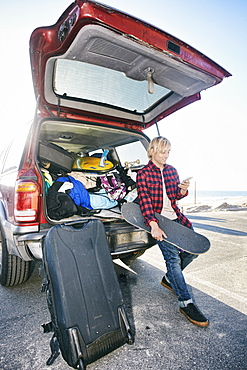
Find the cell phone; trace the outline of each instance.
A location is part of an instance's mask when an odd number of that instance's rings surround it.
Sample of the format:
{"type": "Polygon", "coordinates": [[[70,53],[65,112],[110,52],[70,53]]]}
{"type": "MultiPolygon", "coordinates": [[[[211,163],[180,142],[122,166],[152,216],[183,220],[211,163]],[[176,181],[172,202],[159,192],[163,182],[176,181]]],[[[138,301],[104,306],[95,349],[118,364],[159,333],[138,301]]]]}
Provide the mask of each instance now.
{"type": "Polygon", "coordinates": [[[189,177],[185,179],[181,182],[184,183],[185,183],[185,182],[190,180],[194,177],[189,177]]]}

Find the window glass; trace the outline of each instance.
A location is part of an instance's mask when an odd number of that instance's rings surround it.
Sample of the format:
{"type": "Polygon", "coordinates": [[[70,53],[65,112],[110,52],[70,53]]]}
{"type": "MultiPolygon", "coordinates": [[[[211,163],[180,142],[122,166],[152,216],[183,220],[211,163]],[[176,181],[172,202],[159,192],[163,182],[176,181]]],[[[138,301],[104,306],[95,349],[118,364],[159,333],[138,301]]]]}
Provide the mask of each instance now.
{"type": "Polygon", "coordinates": [[[81,99],[102,104],[109,105],[138,113],[143,113],[149,109],[161,99],[165,98],[170,92],[170,90],[156,84],[154,86],[154,91],[151,95],[148,91],[148,84],[147,80],[139,81],[127,77],[125,73],[99,66],[83,62],[63,59],[58,59],[56,63],[53,87],[56,94],[64,97],[81,99]]]}
{"type": "Polygon", "coordinates": [[[122,165],[123,166],[127,163],[125,162],[131,163],[135,166],[147,164],[148,160],[147,153],[145,148],[140,141],[136,141],[138,142],[135,142],[119,146],[115,148],[119,158],[122,165]]]}

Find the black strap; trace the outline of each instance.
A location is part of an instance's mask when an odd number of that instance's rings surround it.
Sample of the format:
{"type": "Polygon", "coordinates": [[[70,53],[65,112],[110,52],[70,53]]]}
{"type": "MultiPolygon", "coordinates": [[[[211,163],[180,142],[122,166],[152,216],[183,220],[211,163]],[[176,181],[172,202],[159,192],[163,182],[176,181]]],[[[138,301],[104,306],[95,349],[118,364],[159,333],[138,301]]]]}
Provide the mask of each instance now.
{"type": "Polygon", "coordinates": [[[92,216],[100,212],[102,210],[94,209],[89,209],[85,207],[79,206],[77,205],[78,212],[76,214],[87,217],[92,216]]]}
{"type": "Polygon", "coordinates": [[[39,267],[38,272],[39,270],[39,276],[41,277],[42,281],[41,291],[42,293],[47,291],[48,289],[48,281],[47,276],[45,272],[44,264],[43,264],[39,267]]]}
{"type": "Polygon", "coordinates": [[[55,360],[59,355],[59,344],[55,332],[51,339],[50,344],[51,351],[51,355],[48,359],[46,363],[48,366],[53,364],[55,360]]]}
{"type": "Polygon", "coordinates": [[[53,325],[51,321],[47,323],[40,325],[43,327],[44,333],[48,333],[54,331],[53,325]]]}

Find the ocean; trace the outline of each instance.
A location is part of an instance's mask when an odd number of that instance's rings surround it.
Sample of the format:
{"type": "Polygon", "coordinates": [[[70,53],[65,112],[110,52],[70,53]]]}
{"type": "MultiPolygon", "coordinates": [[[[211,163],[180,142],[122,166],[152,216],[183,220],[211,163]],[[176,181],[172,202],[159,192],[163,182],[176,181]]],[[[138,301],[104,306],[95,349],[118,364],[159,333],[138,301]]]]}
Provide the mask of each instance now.
{"type": "Polygon", "coordinates": [[[234,204],[239,201],[240,203],[243,199],[246,203],[247,201],[247,191],[210,191],[196,190],[196,195],[194,190],[190,190],[189,195],[183,199],[179,201],[179,204],[203,204],[205,205],[215,203],[223,203],[225,202],[229,203],[233,202],[233,204],[234,204]]]}

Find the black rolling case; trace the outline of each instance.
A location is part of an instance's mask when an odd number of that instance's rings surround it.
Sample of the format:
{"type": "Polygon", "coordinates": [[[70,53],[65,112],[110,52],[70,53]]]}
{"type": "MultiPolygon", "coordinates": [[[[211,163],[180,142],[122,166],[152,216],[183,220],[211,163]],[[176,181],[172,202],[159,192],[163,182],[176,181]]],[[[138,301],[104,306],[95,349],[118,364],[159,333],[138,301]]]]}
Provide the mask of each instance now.
{"type": "Polygon", "coordinates": [[[98,220],[91,220],[83,224],[57,225],[51,228],[44,240],[43,247],[43,256],[48,304],[51,314],[52,322],[43,325],[45,332],[53,330],[54,334],[51,341],[52,355],[46,364],[51,364],[58,355],[58,345],[66,362],[73,368],[84,369],[86,365],[96,360],[126,343],[133,344],[133,338],[128,320],[125,311],[119,284],[110,253],[103,224],[98,220]]]}

